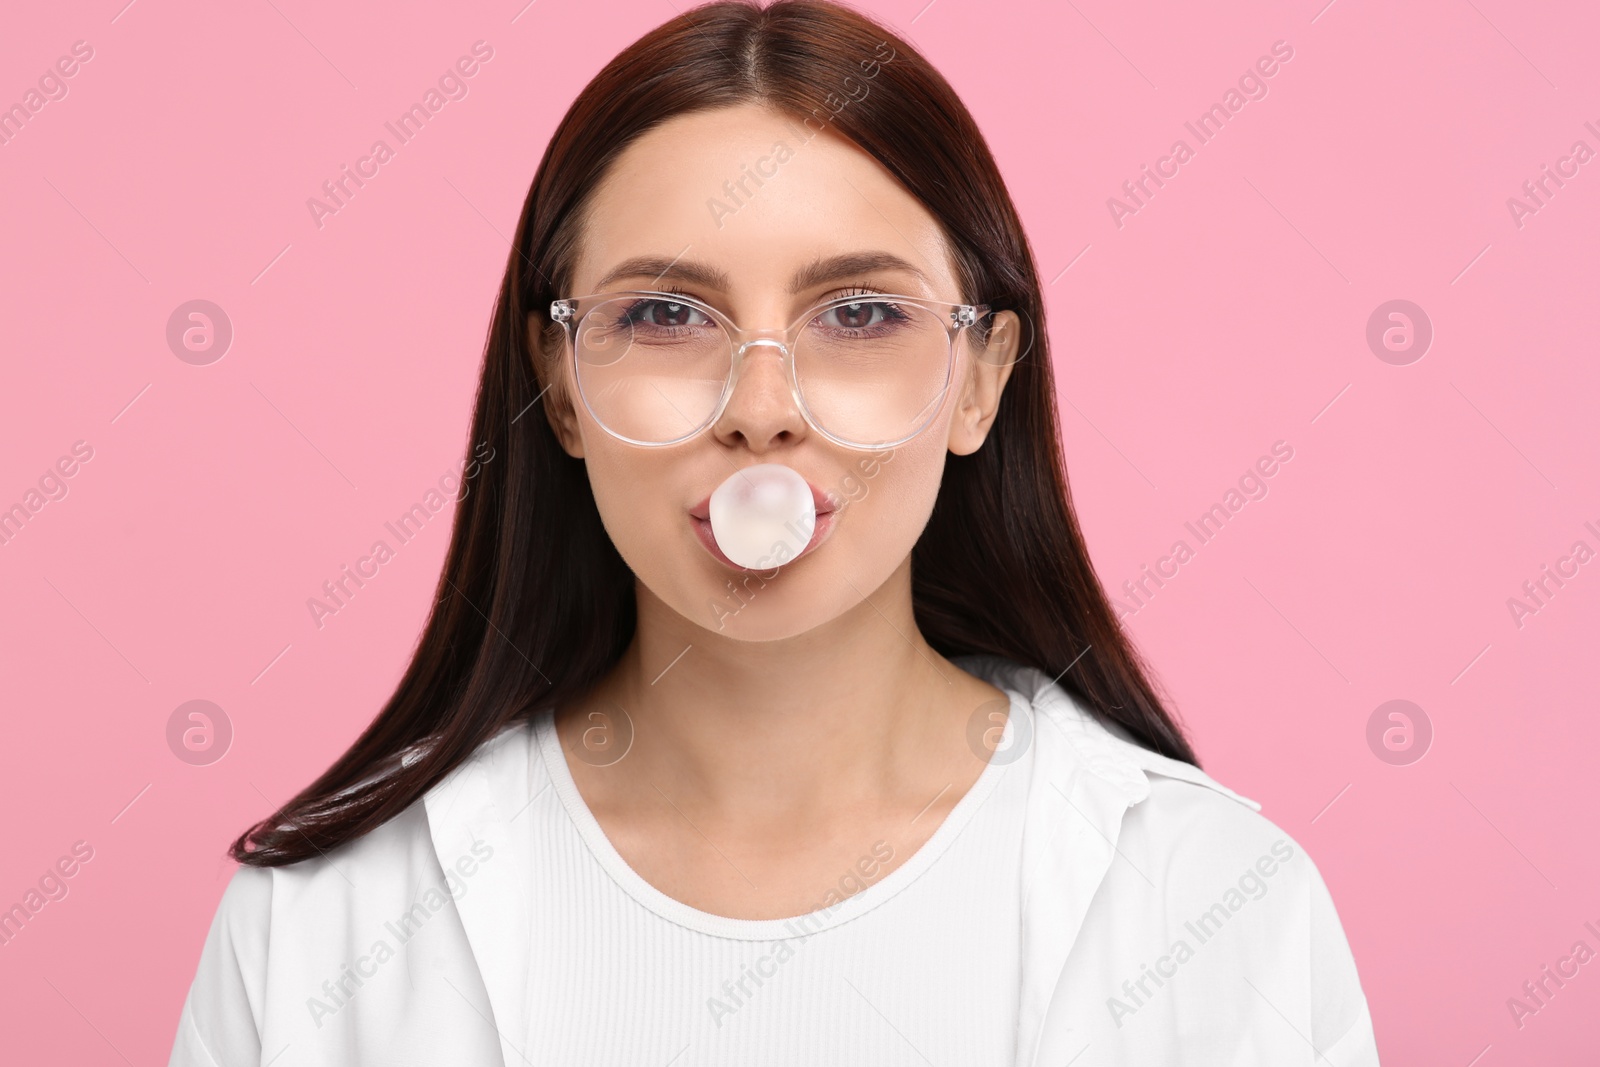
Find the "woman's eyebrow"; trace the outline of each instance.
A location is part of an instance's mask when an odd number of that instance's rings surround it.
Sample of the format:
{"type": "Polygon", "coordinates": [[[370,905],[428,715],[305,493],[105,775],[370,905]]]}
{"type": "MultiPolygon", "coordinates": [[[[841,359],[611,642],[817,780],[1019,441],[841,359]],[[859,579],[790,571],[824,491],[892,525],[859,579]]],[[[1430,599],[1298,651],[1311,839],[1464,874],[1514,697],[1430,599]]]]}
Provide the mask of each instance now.
{"type": "MultiPolygon", "coordinates": [[[[797,294],[830,281],[881,271],[904,271],[926,282],[926,276],[909,261],[886,251],[863,251],[818,258],[800,268],[791,280],[788,292],[797,294]]],[[[606,273],[595,286],[596,291],[604,292],[614,283],[625,278],[650,277],[655,282],[669,280],[698,285],[721,292],[727,292],[731,286],[731,278],[725,271],[696,261],[653,256],[639,256],[625,260],[606,273]]]]}
{"type": "Polygon", "coordinates": [[[826,258],[820,257],[798,270],[790,284],[790,294],[797,294],[831,281],[884,271],[899,271],[911,274],[924,282],[928,281],[924,273],[907,260],[886,251],[863,251],[843,254],[826,258]]]}
{"type": "Polygon", "coordinates": [[[626,259],[606,273],[595,285],[595,292],[606,292],[613,283],[622,279],[649,276],[657,283],[665,279],[700,285],[718,291],[726,291],[730,280],[727,273],[705,264],[673,258],[647,255],[626,259]]]}

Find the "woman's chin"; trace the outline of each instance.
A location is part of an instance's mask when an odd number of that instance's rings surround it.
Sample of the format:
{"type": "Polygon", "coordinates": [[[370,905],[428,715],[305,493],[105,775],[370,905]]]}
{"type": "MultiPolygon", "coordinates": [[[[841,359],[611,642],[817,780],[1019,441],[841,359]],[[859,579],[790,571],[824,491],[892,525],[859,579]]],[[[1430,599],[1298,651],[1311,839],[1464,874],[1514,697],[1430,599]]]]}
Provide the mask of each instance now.
{"type": "Polygon", "coordinates": [[[657,597],[685,619],[712,634],[744,642],[772,642],[802,635],[839,617],[860,603],[859,595],[837,576],[823,577],[821,568],[804,574],[805,568],[781,567],[775,576],[772,571],[732,570],[717,564],[707,570],[699,560],[670,578],[670,594],[657,597]]]}
{"type": "Polygon", "coordinates": [[[778,589],[783,573],[763,584],[753,573],[734,580],[734,591],[724,586],[711,594],[696,614],[686,613],[687,617],[720,636],[747,642],[771,642],[799,636],[836,618],[849,605],[824,605],[816,603],[815,590],[778,589]]]}

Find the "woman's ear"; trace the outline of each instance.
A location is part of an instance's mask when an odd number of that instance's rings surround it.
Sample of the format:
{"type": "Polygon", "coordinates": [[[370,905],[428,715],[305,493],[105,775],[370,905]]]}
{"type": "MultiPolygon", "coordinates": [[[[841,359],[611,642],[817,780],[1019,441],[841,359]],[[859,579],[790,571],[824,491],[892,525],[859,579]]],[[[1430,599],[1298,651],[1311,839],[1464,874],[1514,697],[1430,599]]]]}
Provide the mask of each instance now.
{"type": "Polygon", "coordinates": [[[1001,394],[1020,353],[1021,321],[1015,312],[1003,311],[994,314],[986,342],[982,347],[972,345],[975,355],[950,425],[948,447],[953,454],[966,455],[976,452],[984,441],[997,413],[1001,394]]]}
{"type": "Polygon", "coordinates": [[[541,389],[540,403],[556,437],[565,451],[574,458],[583,458],[583,443],[571,397],[562,378],[565,369],[559,357],[559,349],[553,352],[547,347],[552,335],[546,333],[546,325],[537,313],[530,313],[527,320],[528,342],[534,364],[535,378],[541,389]]]}

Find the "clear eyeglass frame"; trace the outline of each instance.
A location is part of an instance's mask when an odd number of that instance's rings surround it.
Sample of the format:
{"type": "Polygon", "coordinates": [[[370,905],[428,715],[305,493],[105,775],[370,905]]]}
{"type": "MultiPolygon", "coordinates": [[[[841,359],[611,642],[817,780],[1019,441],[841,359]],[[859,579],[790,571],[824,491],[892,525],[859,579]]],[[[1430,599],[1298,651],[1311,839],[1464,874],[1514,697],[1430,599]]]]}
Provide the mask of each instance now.
{"type": "Polygon", "coordinates": [[[619,290],[553,299],[548,310],[551,320],[563,326],[578,392],[583,394],[577,359],[576,327],[582,320],[582,307],[624,298],[659,299],[685,305],[718,322],[731,342],[729,373],[712,414],[689,432],[665,442],[638,440],[616,432],[599,417],[586,396],[581,397],[592,418],[610,435],[629,444],[649,448],[669,447],[684,443],[704,432],[722,417],[748,350],[756,346],[779,348],[793,403],[811,429],[827,439],[848,449],[876,451],[901,445],[915,438],[933,421],[933,413],[948,394],[953,371],[956,338],[962,330],[975,325],[991,311],[990,305],[947,302],[918,296],[870,291],[825,300],[810,307],[783,329],[746,330],[738,326],[728,314],[710,304],[679,292],[648,290],[619,290]],[[803,397],[798,380],[793,352],[798,333],[807,323],[835,308],[874,302],[888,302],[918,306],[945,320],[948,340],[944,379],[935,398],[926,406],[931,411],[914,430],[895,441],[857,442],[840,437],[821,426],[803,397]]]}

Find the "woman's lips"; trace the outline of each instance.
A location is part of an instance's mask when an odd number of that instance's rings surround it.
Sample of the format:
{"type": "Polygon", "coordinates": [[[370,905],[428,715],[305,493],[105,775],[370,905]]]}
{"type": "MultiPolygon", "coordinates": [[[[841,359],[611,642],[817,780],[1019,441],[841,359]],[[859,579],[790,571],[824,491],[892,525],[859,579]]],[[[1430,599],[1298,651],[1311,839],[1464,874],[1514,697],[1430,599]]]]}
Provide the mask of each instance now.
{"type": "MultiPolygon", "coordinates": [[[[804,548],[797,555],[784,562],[792,562],[809,554],[824,542],[834,527],[836,511],[831,502],[813,486],[814,498],[820,501],[815,519],[813,533],[804,548]]],[[[747,568],[735,563],[727,557],[717,545],[709,518],[695,513],[704,508],[709,515],[709,497],[704,503],[691,510],[690,521],[696,535],[702,544],[711,555],[725,566],[744,571],[755,571],[759,568],[747,568]]]]}

